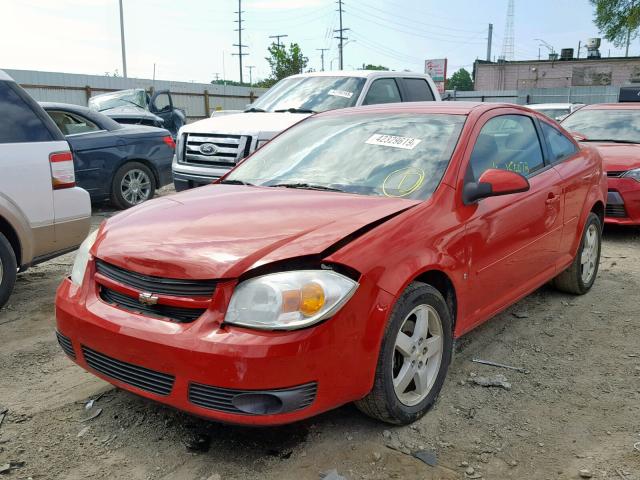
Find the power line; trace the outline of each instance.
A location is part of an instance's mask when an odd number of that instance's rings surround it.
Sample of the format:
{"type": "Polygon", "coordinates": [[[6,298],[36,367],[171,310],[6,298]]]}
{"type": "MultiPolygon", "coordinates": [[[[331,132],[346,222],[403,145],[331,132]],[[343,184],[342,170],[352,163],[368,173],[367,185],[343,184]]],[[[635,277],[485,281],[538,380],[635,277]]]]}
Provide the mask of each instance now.
{"type": "Polygon", "coordinates": [[[347,40],[349,38],[344,37],[344,32],[351,29],[347,28],[343,28],[343,0],[337,0],[338,5],[339,19],[339,29],[333,31],[340,34],[336,37],[333,37],[339,40],[339,70],[343,70],[343,54],[344,40],[347,40]]]}
{"type": "Polygon", "coordinates": [[[243,52],[243,48],[248,48],[247,46],[242,44],[242,31],[244,30],[242,27],[242,13],[246,13],[242,11],[241,2],[242,0],[238,0],[238,11],[233,13],[238,13],[238,20],[234,20],[234,23],[238,23],[238,29],[234,30],[238,32],[238,44],[234,44],[232,45],[238,47],[238,52],[231,55],[238,56],[239,60],[239,65],[240,83],[243,84],[243,62],[242,58],[248,54],[243,52]]]}

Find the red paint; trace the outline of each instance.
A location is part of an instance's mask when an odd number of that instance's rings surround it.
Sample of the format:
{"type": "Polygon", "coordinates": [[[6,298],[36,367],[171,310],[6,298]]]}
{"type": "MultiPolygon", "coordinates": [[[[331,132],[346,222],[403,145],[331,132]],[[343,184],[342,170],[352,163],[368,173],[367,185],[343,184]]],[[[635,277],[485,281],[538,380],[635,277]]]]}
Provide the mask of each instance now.
{"type": "MultiPolygon", "coordinates": [[[[172,278],[220,280],[212,299],[197,299],[206,303],[206,313],[193,323],[181,324],[130,313],[102,302],[98,295],[98,282],[105,283],[90,261],[82,288],[65,279],[57,292],[56,310],[58,330],[73,341],[79,365],[90,370],[80,352],[81,344],[117,359],[176,376],[175,388],[167,398],[154,395],[114,380],[105,379],[123,388],[200,416],[227,422],[261,425],[289,423],[364,397],[372,387],[380,343],[394,302],[408,284],[424,273],[435,271],[447,276],[455,288],[456,303],[455,336],[459,336],[544,284],[569,265],[577,250],[585,219],[597,203],[605,204],[606,182],[598,154],[588,146],[562,164],[551,165],[528,179],[528,191],[483,199],[468,206],[461,201],[467,163],[480,128],[495,115],[520,114],[543,120],[542,116],[515,105],[444,103],[436,104],[408,104],[329,112],[323,115],[349,115],[355,112],[457,113],[468,117],[451,161],[436,192],[424,202],[317,191],[214,185],[145,203],[105,221],[91,254],[105,261],[142,274],[172,278]],[[288,332],[258,331],[221,324],[238,278],[250,275],[253,268],[279,260],[322,255],[328,248],[366,225],[394,214],[391,218],[321,259],[325,263],[341,264],[360,272],[359,287],[352,298],[330,319],[310,328],[288,332]],[[239,389],[278,389],[317,381],[319,394],[311,407],[284,415],[244,416],[203,409],[188,402],[186,391],[189,382],[239,389]]],[[[496,183],[510,177],[514,188],[525,184],[504,173],[487,173],[496,183]]],[[[159,296],[159,302],[177,306],[183,299],[159,296]]],[[[123,292],[127,287],[113,282],[109,285],[123,292]]]]}

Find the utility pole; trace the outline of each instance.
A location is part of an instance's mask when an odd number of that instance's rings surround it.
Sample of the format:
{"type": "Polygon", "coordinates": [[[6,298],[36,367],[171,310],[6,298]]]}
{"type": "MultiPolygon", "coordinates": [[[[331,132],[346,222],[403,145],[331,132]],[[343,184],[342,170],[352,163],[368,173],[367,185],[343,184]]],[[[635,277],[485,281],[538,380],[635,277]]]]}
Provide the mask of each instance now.
{"type": "Polygon", "coordinates": [[[215,80],[217,83],[219,79],[219,72],[214,72],[215,80]]]}
{"type": "Polygon", "coordinates": [[[244,67],[249,69],[249,71],[250,79],[249,84],[252,85],[252,70],[256,67],[251,65],[249,66],[244,67]]]}
{"type": "Polygon", "coordinates": [[[289,36],[285,34],[281,34],[279,35],[273,35],[268,37],[272,39],[276,38],[276,42],[274,42],[278,47],[285,46],[280,44],[280,38],[284,38],[289,36]]]}
{"type": "Polygon", "coordinates": [[[579,41],[578,45],[577,54],[577,58],[575,59],[580,59],[581,43],[581,41],[579,41]]]}
{"type": "Polygon", "coordinates": [[[127,78],[126,53],[125,40],[124,26],[123,13],[123,5],[122,0],[119,0],[120,21],[121,39],[122,56],[123,70],[123,74],[124,78],[127,78]]]}
{"type": "MultiPolygon", "coordinates": [[[[625,57],[628,57],[629,55],[630,38],[631,34],[631,27],[628,27],[626,41],[626,46],[625,57]]],[[[126,73],[125,76],[126,78],[126,73]]]]}
{"type": "Polygon", "coordinates": [[[241,1],[243,0],[238,0],[238,11],[233,13],[238,13],[238,20],[234,20],[235,23],[238,23],[238,29],[234,30],[238,32],[238,44],[234,44],[233,46],[238,47],[238,53],[232,54],[239,57],[239,65],[240,83],[243,84],[243,61],[242,57],[248,55],[247,53],[243,53],[243,48],[247,48],[247,46],[242,44],[242,30],[243,32],[242,23],[242,14],[241,1]]]}
{"type": "Polygon", "coordinates": [[[321,71],[323,71],[325,70],[324,65],[324,52],[330,50],[327,48],[319,48],[315,50],[321,51],[321,71]]]}
{"type": "Polygon", "coordinates": [[[344,40],[347,40],[349,38],[344,37],[344,32],[351,29],[347,28],[343,28],[343,0],[337,0],[339,16],[339,29],[333,31],[336,33],[339,33],[339,36],[333,38],[339,39],[339,69],[343,71],[343,54],[344,40]]]}
{"type": "Polygon", "coordinates": [[[493,24],[489,23],[488,29],[487,46],[487,54],[486,59],[489,63],[491,60],[492,41],[493,31],[493,24]]]}

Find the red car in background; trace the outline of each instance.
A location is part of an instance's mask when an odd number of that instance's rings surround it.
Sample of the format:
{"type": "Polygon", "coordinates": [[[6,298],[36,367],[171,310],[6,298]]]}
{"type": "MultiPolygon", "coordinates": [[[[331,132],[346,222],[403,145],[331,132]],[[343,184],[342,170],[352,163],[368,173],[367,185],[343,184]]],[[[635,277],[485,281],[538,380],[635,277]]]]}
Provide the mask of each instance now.
{"type": "Polygon", "coordinates": [[[80,366],[123,389],[209,419],[240,424],[269,425],[298,421],[352,401],[370,417],[402,425],[418,419],[433,405],[446,377],[454,340],[551,280],[563,291],[584,295],[592,286],[597,275],[607,183],[599,153],[589,146],[580,147],[566,131],[544,116],[519,106],[454,102],[373,106],[333,111],[312,116],[276,137],[215,184],[147,202],[106,220],[80,247],[71,276],[62,282],[56,298],[57,334],[61,347],[80,366]]]}
{"type": "Polygon", "coordinates": [[[640,103],[619,103],[589,105],[567,117],[562,123],[564,128],[578,135],[584,143],[588,142],[596,147],[602,156],[608,179],[608,195],[605,218],[605,223],[624,225],[640,225],[640,103]]]}

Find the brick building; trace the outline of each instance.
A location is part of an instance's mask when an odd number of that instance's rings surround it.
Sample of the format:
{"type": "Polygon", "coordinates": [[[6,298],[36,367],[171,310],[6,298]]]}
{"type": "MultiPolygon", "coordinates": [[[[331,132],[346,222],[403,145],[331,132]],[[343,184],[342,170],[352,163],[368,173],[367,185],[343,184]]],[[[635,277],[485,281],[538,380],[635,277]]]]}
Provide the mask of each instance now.
{"type": "Polygon", "coordinates": [[[557,88],[577,86],[618,86],[634,84],[640,85],[640,57],[613,57],[615,58],[522,61],[492,62],[477,60],[474,65],[475,90],[513,90],[531,88],[557,88]]]}

